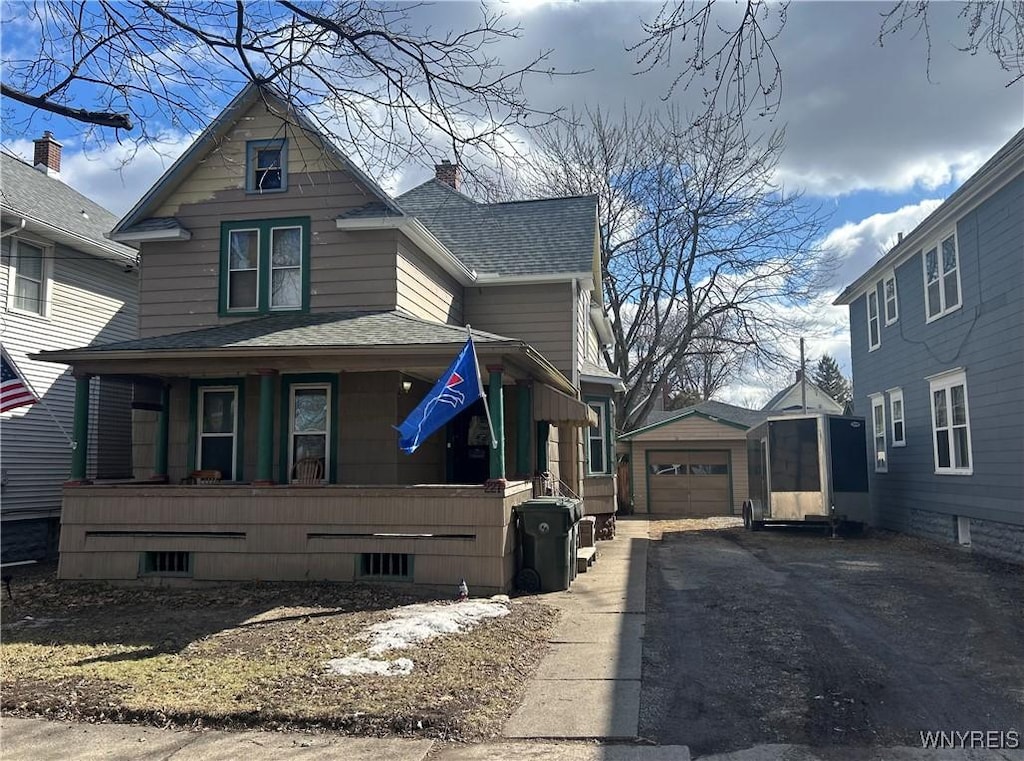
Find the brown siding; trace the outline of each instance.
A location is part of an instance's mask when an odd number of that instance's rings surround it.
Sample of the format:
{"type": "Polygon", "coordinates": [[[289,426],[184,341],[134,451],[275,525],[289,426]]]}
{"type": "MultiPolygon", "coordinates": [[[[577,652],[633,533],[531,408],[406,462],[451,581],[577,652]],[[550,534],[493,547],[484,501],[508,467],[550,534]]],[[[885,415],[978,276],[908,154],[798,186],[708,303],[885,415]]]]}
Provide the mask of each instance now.
{"type": "Polygon", "coordinates": [[[732,492],[732,510],[735,515],[741,514],[743,500],[747,497],[748,479],[745,435],[743,431],[700,418],[692,417],[638,436],[633,441],[631,449],[632,454],[631,471],[635,512],[648,513],[646,458],[647,451],[668,450],[725,450],[730,453],[732,492]]]}
{"type": "Polygon", "coordinates": [[[462,286],[403,235],[399,233],[398,244],[397,273],[397,306],[418,317],[450,324],[462,324],[463,312],[462,286]]]}
{"type": "Polygon", "coordinates": [[[147,486],[83,487],[65,489],[59,578],[137,581],[141,552],[157,550],[193,552],[193,580],[315,580],[352,581],[360,552],[414,553],[414,583],[455,587],[462,578],[476,592],[508,590],[514,571],[514,530],[511,524],[513,507],[532,496],[532,485],[528,482],[509,484],[504,493],[488,494],[474,487],[342,487],[288,488],[147,486]],[[176,532],[178,536],[157,536],[155,532],[176,532]],[[373,534],[408,534],[408,538],[373,534]],[[205,536],[189,535],[185,532],[207,532],[205,536]],[[419,534],[447,536],[414,537],[419,534]]]}
{"type": "Polygon", "coordinates": [[[573,296],[571,282],[554,284],[493,286],[481,287],[470,286],[465,289],[465,321],[475,328],[526,341],[539,351],[567,377],[572,378],[575,359],[573,355],[573,296]]]}

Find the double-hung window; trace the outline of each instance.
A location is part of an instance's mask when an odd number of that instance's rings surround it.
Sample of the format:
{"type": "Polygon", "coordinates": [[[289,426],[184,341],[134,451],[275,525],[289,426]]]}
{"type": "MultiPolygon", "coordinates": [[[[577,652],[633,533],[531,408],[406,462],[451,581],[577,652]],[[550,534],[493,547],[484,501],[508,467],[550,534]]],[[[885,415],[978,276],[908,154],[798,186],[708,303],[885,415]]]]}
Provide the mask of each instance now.
{"type": "Polygon", "coordinates": [[[876,349],[880,346],[880,327],[879,312],[878,291],[877,286],[871,289],[867,294],[868,341],[869,347],[869,351],[876,349]]]}
{"type": "Polygon", "coordinates": [[[903,393],[901,388],[895,388],[888,391],[889,396],[891,429],[891,438],[893,447],[902,447],[906,445],[906,440],[903,393]]]}
{"type": "Polygon", "coordinates": [[[283,139],[251,141],[247,142],[247,161],[246,190],[250,193],[265,193],[282,192],[287,189],[287,141],[283,139]]]}
{"type": "Polygon", "coordinates": [[[329,454],[331,431],[331,385],[318,384],[295,384],[290,386],[290,424],[288,449],[290,480],[307,480],[326,481],[330,470],[329,454]]]}
{"type": "Polygon", "coordinates": [[[597,414],[597,425],[588,429],[588,474],[593,475],[610,474],[610,468],[608,448],[608,401],[588,401],[589,407],[597,414]]]}
{"type": "Polygon", "coordinates": [[[883,279],[883,288],[885,323],[886,326],[893,324],[898,320],[898,303],[895,273],[891,273],[883,279]]]}
{"type": "Polygon", "coordinates": [[[970,475],[973,471],[966,377],[963,370],[958,369],[929,378],[931,397],[933,432],[933,449],[936,474],[970,475]]]}
{"type": "Polygon", "coordinates": [[[49,306],[48,302],[50,257],[46,247],[15,237],[11,239],[10,270],[8,285],[8,308],[15,311],[43,316],[47,316],[49,306]]]}
{"type": "Polygon", "coordinates": [[[221,267],[220,310],[221,316],[263,314],[273,311],[304,311],[308,309],[309,279],[310,223],[309,217],[222,223],[221,236],[221,267]]]}
{"type": "Polygon", "coordinates": [[[220,472],[222,480],[232,481],[237,479],[236,466],[238,459],[238,431],[239,427],[238,406],[239,390],[237,386],[204,386],[197,389],[197,420],[198,426],[197,437],[196,466],[202,470],[216,470],[220,472]]]}
{"type": "Polygon", "coordinates": [[[959,308],[961,304],[960,279],[957,240],[955,232],[951,232],[933,245],[925,249],[923,256],[925,287],[926,314],[927,323],[959,308]]]}
{"type": "Polygon", "coordinates": [[[872,410],[872,418],[874,465],[875,472],[883,473],[887,472],[886,431],[885,416],[885,405],[883,395],[878,394],[870,397],[872,410]]]}

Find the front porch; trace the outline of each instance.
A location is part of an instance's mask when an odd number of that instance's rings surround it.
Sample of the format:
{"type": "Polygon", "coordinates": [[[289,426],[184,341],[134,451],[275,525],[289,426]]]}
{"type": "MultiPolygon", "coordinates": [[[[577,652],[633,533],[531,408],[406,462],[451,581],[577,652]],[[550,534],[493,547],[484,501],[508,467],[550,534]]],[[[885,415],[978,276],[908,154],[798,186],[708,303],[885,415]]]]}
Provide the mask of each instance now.
{"type": "Polygon", "coordinates": [[[197,580],[224,581],[265,580],[400,581],[454,588],[464,578],[475,594],[508,591],[515,572],[514,507],[533,496],[531,481],[508,482],[499,489],[479,486],[282,486],[260,487],[248,485],[187,486],[150,484],[101,484],[66,487],[64,496],[59,569],[59,578],[182,583],[197,580]]]}

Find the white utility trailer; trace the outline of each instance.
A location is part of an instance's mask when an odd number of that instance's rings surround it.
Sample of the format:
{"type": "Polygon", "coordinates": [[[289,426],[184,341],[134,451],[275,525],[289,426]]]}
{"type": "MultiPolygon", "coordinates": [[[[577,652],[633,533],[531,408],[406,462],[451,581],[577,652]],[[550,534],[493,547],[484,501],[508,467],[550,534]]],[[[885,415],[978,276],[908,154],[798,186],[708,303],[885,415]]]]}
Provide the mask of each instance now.
{"type": "Polygon", "coordinates": [[[871,506],[868,492],[868,466],[866,428],[864,418],[821,413],[772,416],[747,432],[749,495],[743,505],[744,526],[750,530],[758,530],[767,524],[823,523],[835,530],[840,522],[867,524],[872,522],[871,506]]]}

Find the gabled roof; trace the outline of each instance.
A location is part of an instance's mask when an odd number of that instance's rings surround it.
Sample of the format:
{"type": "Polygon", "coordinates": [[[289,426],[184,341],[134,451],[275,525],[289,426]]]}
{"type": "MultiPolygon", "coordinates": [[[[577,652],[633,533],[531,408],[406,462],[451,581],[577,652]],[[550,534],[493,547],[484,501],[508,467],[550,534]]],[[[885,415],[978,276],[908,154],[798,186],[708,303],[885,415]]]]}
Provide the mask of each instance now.
{"type": "Polygon", "coordinates": [[[20,159],[5,153],[0,153],[0,204],[5,221],[19,223],[18,218],[26,219],[37,232],[64,244],[104,258],[133,262],[137,253],[134,248],[109,240],[104,236],[118,220],[115,215],[58,179],[46,175],[20,159]]]}
{"type": "MultiPolygon", "coordinates": [[[[97,356],[112,352],[155,352],[180,350],[306,348],[400,346],[440,344],[463,344],[468,336],[465,328],[425,320],[397,311],[283,314],[258,318],[202,329],[68,350],[56,354],[68,353],[97,356]]],[[[472,330],[474,341],[479,344],[496,343],[522,343],[518,340],[482,331],[472,330]]],[[[43,352],[48,358],[53,352],[43,352]]]]}
{"type": "Polygon", "coordinates": [[[928,236],[940,232],[936,228],[954,221],[956,217],[966,211],[973,200],[990,188],[994,189],[1024,171],[1024,129],[1021,129],[989,160],[895,246],[841,293],[834,301],[833,305],[847,305],[856,300],[865,288],[876,282],[887,272],[918,252],[928,236]]]}
{"type": "Polygon", "coordinates": [[[597,200],[595,195],[498,203],[478,203],[442,182],[432,179],[399,196],[397,200],[406,214],[414,216],[442,243],[476,273],[506,276],[531,276],[564,274],[589,275],[593,272],[597,200]]]}
{"type": "MultiPolygon", "coordinates": [[[[800,385],[800,381],[796,381],[777,393],[762,407],[762,411],[767,413],[775,410],[776,405],[780,403],[792,390],[800,385]]],[[[826,398],[833,398],[819,386],[808,378],[805,382],[808,389],[813,389],[826,398]]],[[[842,407],[837,401],[837,406],[842,407]]]]}
{"type": "Polygon", "coordinates": [[[628,432],[620,434],[619,438],[631,438],[642,433],[694,416],[722,423],[740,430],[746,430],[762,422],[767,417],[765,412],[711,400],[707,400],[691,406],[677,410],[654,410],[647,417],[643,426],[628,432]]]}
{"type": "Polygon", "coordinates": [[[237,122],[238,118],[260,98],[272,103],[312,139],[318,140],[338,165],[372,193],[376,200],[390,213],[401,214],[401,210],[395,202],[372,178],[356,165],[325,137],[305,115],[281,93],[270,85],[250,83],[238,94],[149,190],[136,205],[114,228],[112,236],[129,231],[138,232],[136,225],[149,217],[166,197],[187,177],[195,166],[206,154],[230,129],[237,122]]]}

